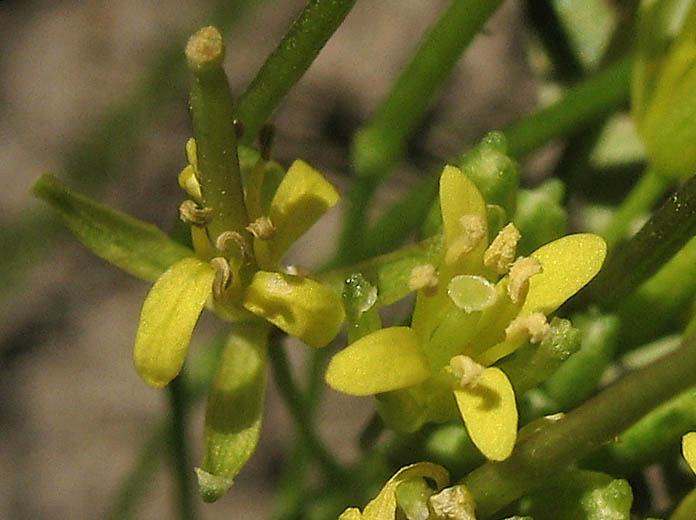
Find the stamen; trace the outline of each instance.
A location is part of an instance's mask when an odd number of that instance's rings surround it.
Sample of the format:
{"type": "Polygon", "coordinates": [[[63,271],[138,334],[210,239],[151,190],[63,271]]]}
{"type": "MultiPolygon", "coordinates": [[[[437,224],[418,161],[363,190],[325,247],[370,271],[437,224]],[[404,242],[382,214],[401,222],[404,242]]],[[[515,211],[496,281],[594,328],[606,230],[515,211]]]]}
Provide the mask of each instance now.
{"type": "Polygon", "coordinates": [[[198,167],[197,152],[197,144],[194,138],[192,137],[187,140],[185,147],[187,159],[190,164],[196,171],[198,167]]]}
{"type": "Polygon", "coordinates": [[[178,183],[181,188],[198,203],[202,202],[202,194],[194,166],[190,164],[180,172],[178,179],[178,183]]]}
{"type": "Polygon", "coordinates": [[[510,268],[509,274],[508,293],[513,303],[517,304],[523,302],[526,297],[529,287],[529,279],[533,276],[542,272],[543,268],[541,263],[538,259],[531,257],[519,257],[510,268]]]}
{"type": "Polygon", "coordinates": [[[276,229],[269,218],[265,216],[262,216],[250,223],[246,228],[253,236],[261,240],[269,240],[274,237],[276,233],[276,229]]]}
{"type": "Polygon", "coordinates": [[[437,272],[435,268],[432,264],[424,264],[413,268],[410,274],[408,285],[409,289],[412,291],[422,290],[426,296],[432,296],[436,294],[439,281],[437,272]]]}
{"type": "Polygon", "coordinates": [[[213,212],[212,208],[201,207],[192,200],[186,200],[180,205],[179,209],[180,219],[184,222],[194,226],[203,227],[207,226],[213,220],[213,212]]]}
{"type": "Polygon", "coordinates": [[[432,518],[440,520],[459,519],[475,519],[475,502],[471,494],[463,484],[458,484],[443,490],[429,497],[428,502],[429,508],[432,513],[428,518],[432,518]]]}
{"type": "Polygon", "coordinates": [[[210,262],[215,271],[215,278],[213,282],[213,296],[218,301],[222,301],[224,298],[224,294],[227,288],[229,287],[232,276],[231,270],[229,264],[225,258],[221,257],[216,257],[210,260],[210,262]]]}
{"type": "Polygon", "coordinates": [[[225,231],[218,236],[215,242],[216,249],[222,252],[228,251],[230,242],[236,246],[244,258],[251,258],[253,254],[251,247],[246,237],[244,237],[241,233],[234,231],[225,231]]]}
{"type": "Polygon", "coordinates": [[[534,343],[540,342],[551,330],[551,328],[547,321],[546,316],[540,312],[536,312],[526,316],[521,316],[514,319],[505,330],[506,337],[506,341],[525,340],[528,338],[534,343]]]}
{"type": "Polygon", "coordinates": [[[469,357],[464,355],[458,355],[451,358],[448,367],[449,371],[455,378],[455,382],[459,389],[472,389],[476,387],[482,376],[484,371],[484,367],[469,357]]]}
{"type": "Polygon", "coordinates": [[[477,215],[464,215],[459,220],[463,230],[461,235],[454,240],[448,247],[445,257],[445,262],[450,265],[456,263],[466,254],[472,251],[481,241],[487,233],[486,224],[483,218],[477,215]]]}
{"type": "Polygon", "coordinates": [[[520,233],[513,223],[509,223],[502,229],[499,232],[484,254],[483,260],[485,266],[493,269],[500,274],[505,274],[510,268],[515,257],[517,244],[521,237],[520,233]]]}

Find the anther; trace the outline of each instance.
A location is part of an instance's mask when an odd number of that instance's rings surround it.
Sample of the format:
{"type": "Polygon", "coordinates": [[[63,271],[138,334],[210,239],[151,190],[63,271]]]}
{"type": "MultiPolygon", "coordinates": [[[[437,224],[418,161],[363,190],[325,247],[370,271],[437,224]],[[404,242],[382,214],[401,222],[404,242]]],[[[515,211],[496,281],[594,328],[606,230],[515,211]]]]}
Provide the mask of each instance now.
{"type": "Polygon", "coordinates": [[[529,279],[533,276],[543,271],[542,263],[537,259],[532,257],[519,257],[510,268],[509,274],[508,293],[513,303],[518,304],[525,300],[529,287],[529,279]]]}
{"type": "Polygon", "coordinates": [[[475,215],[464,215],[459,220],[463,231],[450,245],[447,250],[445,257],[445,262],[450,265],[455,263],[460,260],[463,256],[475,249],[487,233],[486,222],[481,216],[475,215]]]}
{"type": "Polygon", "coordinates": [[[515,257],[517,244],[521,237],[520,233],[513,223],[509,223],[500,231],[485,252],[483,258],[485,266],[493,269],[499,274],[505,274],[510,268],[515,257]]]}
{"type": "Polygon", "coordinates": [[[437,272],[435,268],[432,264],[425,264],[414,267],[411,271],[408,283],[408,288],[412,291],[422,290],[426,296],[432,296],[436,294],[438,288],[439,280],[437,272]]]}
{"type": "Polygon", "coordinates": [[[460,389],[471,389],[475,388],[483,375],[484,367],[469,357],[464,355],[458,355],[451,358],[448,368],[450,373],[454,376],[456,386],[460,389]]]}
{"type": "Polygon", "coordinates": [[[231,270],[229,264],[225,258],[219,257],[215,257],[209,261],[215,272],[215,278],[213,282],[213,296],[218,301],[222,301],[224,298],[224,294],[227,288],[229,287],[232,276],[231,270]]]}
{"type": "Polygon", "coordinates": [[[550,333],[551,329],[544,314],[540,312],[536,312],[526,316],[521,316],[516,318],[505,328],[506,340],[512,341],[521,339],[525,341],[528,337],[534,344],[542,341],[545,336],[550,333]]]}
{"type": "Polygon", "coordinates": [[[250,223],[246,228],[253,236],[261,240],[269,240],[274,237],[276,233],[276,229],[273,225],[269,217],[262,216],[250,223]]]}
{"type": "Polygon", "coordinates": [[[201,207],[192,200],[186,200],[180,205],[179,210],[180,219],[184,222],[199,227],[205,227],[213,220],[213,211],[211,208],[201,207]]]}
{"type": "Polygon", "coordinates": [[[218,236],[215,242],[216,249],[222,252],[228,250],[230,242],[235,245],[241,253],[244,258],[251,258],[252,254],[251,247],[246,237],[244,237],[241,233],[234,231],[225,231],[218,236]]]}

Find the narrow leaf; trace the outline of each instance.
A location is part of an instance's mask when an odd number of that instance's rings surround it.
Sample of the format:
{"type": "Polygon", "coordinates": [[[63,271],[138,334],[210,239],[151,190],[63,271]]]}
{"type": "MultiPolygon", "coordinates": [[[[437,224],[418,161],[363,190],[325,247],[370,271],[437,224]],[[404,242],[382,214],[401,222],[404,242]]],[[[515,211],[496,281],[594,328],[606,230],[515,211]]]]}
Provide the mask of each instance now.
{"type": "Polygon", "coordinates": [[[155,226],[138,220],[94,201],[86,196],[68,190],[56,177],[45,175],[38,179],[32,188],[34,194],[48,203],[59,212],[66,226],[75,234],[79,241],[97,255],[132,275],[148,281],[154,281],[170,266],[185,257],[194,255],[192,251],[176,242],[155,226]]]}

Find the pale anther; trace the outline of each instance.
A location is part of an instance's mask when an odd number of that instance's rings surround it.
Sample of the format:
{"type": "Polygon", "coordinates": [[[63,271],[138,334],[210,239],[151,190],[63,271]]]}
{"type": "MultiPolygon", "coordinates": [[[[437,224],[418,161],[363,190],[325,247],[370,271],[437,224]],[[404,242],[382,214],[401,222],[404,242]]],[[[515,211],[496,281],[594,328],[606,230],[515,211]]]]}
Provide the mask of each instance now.
{"type": "Polygon", "coordinates": [[[543,268],[541,263],[538,259],[531,257],[520,257],[512,264],[509,273],[508,293],[514,304],[522,303],[525,299],[529,288],[529,279],[533,276],[542,272],[543,268]]]}
{"type": "Polygon", "coordinates": [[[246,228],[253,236],[261,240],[269,240],[275,236],[276,230],[268,216],[261,216],[249,224],[246,228]]]}
{"type": "Polygon", "coordinates": [[[434,520],[460,520],[475,519],[475,502],[471,494],[464,485],[460,484],[444,489],[438,493],[431,496],[428,500],[428,504],[430,512],[429,519],[434,520]]]}
{"type": "Polygon", "coordinates": [[[437,291],[439,281],[437,272],[435,268],[432,264],[424,264],[414,267],[411,271],[408,283],[408,287],[412,291],[422,290],[426,296],[433,296],[437,291]]]}
{"type": "Polygon", "coordinates": [[[460,260],[463,256],[475,249],[487,233],[487,226],[485,220],[480,215],[464,215],[459,220],[463,232],[449,245],[445,257],[445,262],[450,265],[455,263],[460,260]]]}
{"type": "Polygon", "coordinates": [[[199,227],[205,227],[213,220],[213,211],[211,208],[201,207],[192,200],[186,200],[180,205],[179,210],[180,219],[184,222],[199,227]]]}
{"type": "Polygon", "coordinates": [[[458,355],[450,358],[449,369],[450,373],[454,376],[456,386],[462,389],[471,389],[475,388],[483,375],[484,367],[469,357],[464,355],[458,355]]]}
{"type": "Polygon", "coordinates": [[[526,316],[520,316],[516,318],[505,328],[506,340],[511,341],[529,338],[533,343],[538,343],[552,330],[547,321],[546,316],[540,312],[536,312],[526,316]]]}
{"type": "Polygon", "coordinates": [[[499,274],[506,274],[515,258],[517,244],[521,237],[520,233],[513,223],[509,223],[502,229],[499,232],[484,254],[483,260],[485,266],[493,269],[499,274]]]}
{"type": "Polygon", "coordinates": [[[244,258],[250,258],[252,255],[251,247],[246,237],[245,237],[240,233],[236,231],[225,231],[220,234],[215,241],[215,246],[217,250],[223,252],[229,249],[231,243],[239,250],[244,258]]]}
{"type": "Polygon", "coordinates": [[[213,282],[213,295],[216,300],[220,301],[224,299],[224,292],[229,287],[232,275],[229,264],[225,258],[219,257],[215,257],[209,261],[215,272],[215,278],[213,282]]]}

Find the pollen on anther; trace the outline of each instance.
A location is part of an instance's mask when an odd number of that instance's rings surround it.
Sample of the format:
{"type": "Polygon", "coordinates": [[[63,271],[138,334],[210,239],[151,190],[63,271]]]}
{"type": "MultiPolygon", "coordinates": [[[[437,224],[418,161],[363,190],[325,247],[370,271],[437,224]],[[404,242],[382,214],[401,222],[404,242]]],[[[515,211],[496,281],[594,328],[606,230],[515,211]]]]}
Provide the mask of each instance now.
{"type": "Polygon", "coordinates": [[[408,283],[408,287],[412,291],[422,290],[426,296],[433,296],[437,291],[439,280],[437,272],[435,268],[432,264],[425,264],[414,267],[411,272],[408,283]]]}
{"type": "Polygon", "coordinates": [[[547,321],[546,317],[542,312],[537,312],[526,316],[521,316],[514,319],[505,330],[506,340],[529,339],[534,343],[540,342],[551,330],[551,328],[547,321]]]}
{"type": "Polygon", "coordinates": [[[448,247],[445,257],[445,262],[450,265],[455,263],[460,260],[463,256],[475,249],[487,233],[487,226],[485,220],[480,215],[464,215],[459,220],[462,228],[462,232],[448,247]]]}
{"type": "Polygon", "coordinates": [[[519,257],[510,268],[509,274],[508,293],[513,303],[517,304],[523,302],[526,297],[529,287],[529,279],[533,276],[542,272],[543,268],[541,263],[538,259],[531,257],[519,257]]]}
{"type": "Polygon", "coordinates": [[[521,237],[520,233],[513,223],[509,223],[499,232],[484,254],[483,258],[485,266],[493,269],[499,274],[505,274],[510,268],[515,257],[517,244],[521,237]]]}
{"type": "Polygon", "coordinates": [[[461,389],[472,389],[476,387],[484,372],[484,367],[469,357],[464,355],[458,355],[450,358],[449,371],[455,379],[455,384],[461,389]]]}

